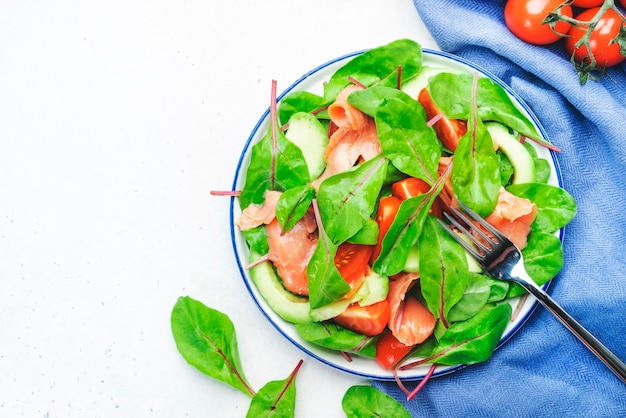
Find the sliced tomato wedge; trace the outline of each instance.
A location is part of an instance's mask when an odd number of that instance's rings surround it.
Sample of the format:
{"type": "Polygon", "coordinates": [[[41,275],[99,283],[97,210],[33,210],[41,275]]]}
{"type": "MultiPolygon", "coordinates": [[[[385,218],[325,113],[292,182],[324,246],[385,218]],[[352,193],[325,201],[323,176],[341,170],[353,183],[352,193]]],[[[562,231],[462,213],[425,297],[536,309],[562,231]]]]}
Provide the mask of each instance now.
{"type": "MultiPolygon", "coordinates": [[[[433,125],[438,137],[441,141],[443,145],[454,152],[461,138],[467,131],[467,123],[465,120],[457,119],[450,119],[444,115],[433,125]]],[[[434,102],[427,89],[425,88],[420,91],[418,96],[418,100],[425,110],[429,120],[443,113],[441,111],[434,102]]]]}
{"type": "Polygon", "coordinates": [[[394,220],[399,209],[401,203],[400,199],[392,195],[393,196],[386,196],[380,199],[378,207],[376,220],[379,226],[379,234],[378,241],[374,248],[371,259],[372,263],[378,257],[381,251],[382,241],[394,220]]]}
{"type": "Polygon", "coordinates": [[[360,288],[370,270],[369,261],[373,251],[373,246],[367,245],[356,244],[345,242],[338,247],[334,260],[336,266],[343,279],[350,285],[351,289],[344,297],[349,298],[360,288]]]}
{"type": "Polygon", "coordinates": [[[420,179],[412,177],[409,177],[398,181],[392,184],[391,189],[392,195],[402,200],[421,195],[428,192],[430,189],[430,185],[424,181],[420,179]]]}
{"type": "Polygon", "coordinates": [[[382,301],[371,305],[361,306],[357,303],[351,305],[341,314],[335,317],[334,320],[337,324],[347,329],[366,336],[374,336],[382,333],[387,325],[389,318],[389,306],[386,299],[382,301]]]}
{"type": "Polygon", "coordinates": [[[385,369],[391,369],[397,365],[399,361],[407,355],[411,351],[414,346],[406,345],[401,342],[390,332],[386,332],[376,341],[376,361],[385,369]]]}

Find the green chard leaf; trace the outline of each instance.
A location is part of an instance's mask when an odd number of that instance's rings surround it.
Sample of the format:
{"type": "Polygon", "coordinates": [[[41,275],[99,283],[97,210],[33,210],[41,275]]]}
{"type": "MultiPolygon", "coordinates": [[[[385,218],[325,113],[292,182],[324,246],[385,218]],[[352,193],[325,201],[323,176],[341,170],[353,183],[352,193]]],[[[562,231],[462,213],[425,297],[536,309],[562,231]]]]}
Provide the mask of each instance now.
{"type": "Polygon", "coordinates": [[[441,320],[442,324],[447,328],[450,320],[448,316],[451,308],[463,298],[468,282],[468,272],[466,255],[464,250],[439,223],[435,217],[431,215],[426,218],[418,241],[420,281],[422,295],[429,309],[437,319],[441,320]]]}
{"type": "Polygon", "coordinates": [[[274,190],[283,192],[291,188],[307,184],[310,180],[309,170],[300,148],[287,139],[278,128],[274,134],[271,123],[267,133],[251,150],[251,159],[245,177],[246,181],[238,200],[243,209],[252,203],[259,204],[263,203],[265,191],[274,190]]]}
{"type": "MultiPolygon", "coordinates": [[[[340,274],[335,264],[334,259],[337,251],[338,245],[333,243],[327,234],[323,222],[318,222],[318,232],[319,236],[317,246],[311,258],[307,267],[307,272],[309,288],[309,301],[312,309],[316,309],[326,305],[339,299],[349,291],[350,287],[340,274]]],[[[313,204],[318,204],[314,199],[313,204]]]]}
{"type": "Polygon", "coordinates": [[[568,224],[574,217],[577,211],[577,205],[572,195],[562,188],[546,184],[538,183],[526,183],[511,185],[506,188],[509,192],[517,196],[529,199],[537,206],[537,215],[531,227],[533,231],[537,231],[549,233],[554,232],[568,224]]]}
{"type": "Polygon", "coordinates": [[[377,111],[375,120],[378,134],[383,153],[392,163],[399,170],[413,177],[421,179],[431,185],[436,181],[438,165],[441,155],[441,145],[433,128],[428,126],[424,112],[417,112],[403,101],[396,99],[391,99],[382,103],[377,111]]]}
{"type": "Polygon", "coordinates": [[[421,68],[423,55],[421,46],[413,40],[401,39],[380,47],[372,49],[355,57],[335,72],[328,82],[324,87],[324,103],[331,103],[344,88],[351,83],[349,76],[366,86],[379,85],[393,87],[397,85],[398,67],[402,67],[402,80],[407,81],[415,77],[421,68]]]}
{"type": "Polygon", "coordinates": [[[379,228],[378,224],[375,220],[370,218],[371,219],[366,220],[362,228],[354,235],[350,237],[347,241],[356,244],[370,245],[374,245],[377,243],[379,232],[379,228]]]}
{"type": "Polygon", "coordinates": [[[296,380],[297,374],[302,364],[302,359],[289,376],[283,380],[272,381],[265,384],[253,398],[247,413],[246,418],[252,418],[262,417],[273,418],[293,418],[295,415],[296,389],[296,380]]]}
{"type": "Polygon", "coordinates": [[[469,272],[468,281],[463,296],[457,303],[453,305],[448,314],[448,321],[453,322],[463,321],[470,318],[479,312],[482,308],[490,300],[492,288],[486,276],[477,273],[469,272]]]}
{"type": "MultiPolygon", "coordinates": [[[[483,121],[498,121],[508,126],[523,135],[544,143],[534,125],[514,104],[502,86],[487,77],[479,77],[476,95],[477,117],[483,121]]],[[[434,102],[448,118],[457,119],[466,119],[472,108],[471,99],[473,88],[473,75],[460,75],[448,73],[440,73],[430,78],[428,88],[434,102]]]]}
{"type": "Polygon", "coordinates": [[[339,244],[345,241],[362,229],[367,220],[369,220],[377,202],[378,195],[382,187],[386,172],[388,160],[380,156],[358,165],[354,170],[333,175],[322,182],[318,191],[317,198],[321,219],[328,236],[333,243],[339,244]]]}
{"type": "Polygon", "coordinates": [[[306,341],[329,349],[356,354],[367,357],[375,357],[376,352],[375,343],[376,339],[371,337],[365,336],[343,328],[335,324],[328,322],[314,322],[312,323],[295,325],[296,330],[301,337],[306,341]]]}
{"type": "Polygon", "coordinates": [[[398,273],[403,270],[410,251],[413,246],[417,241],[421,233],[424,222],[432,205],[433,200],[431,194],[423,194],[403,201],[394,220],[382,241],[381,251],[378,257],[374,262],[372,266],[373,270],[377,273],[384,276],[390,276],[398,273]]]}
{"type": "Polygon", "coordinates": [[[258,254],[264,255],[269,252],[269,246],[266,232],[265,225],[261,225],[254,228],[242,231],[245,240],[250,250],[258,254]]]}
{"type": "Polygon", "coordinates": [[[351,93],[348,97],[348,103],[371,117],[375,117],[380,107],[387,101],[395,99],[402,102],[425,119],[426,117],[425,111],[421,104],[404,92],[394,87],[377,86],[373,86],[366,89],[356,90],[351,93]]]}
{"type": "Polygon", "coordinates": [[[497,305],[486,305],[479,313],[467,320],[452,324],[441,337],[437,345],[427,360],[431,363],[449,365],[464,364],[468,365],[485,361],[490,358],[502,335],[511,317],[512,311],[511,305],[506,303],[497,305]]]}
{"type": "Polygon", "coordinates": [[[486,217],[492,213],[497,203],[500,187],[500,175],[499,171],[500,161],[493,147],[493,141],[489,133],[481,121],[472,116],[468,121],[468,131],[460,140],[454,155],[454,161],[451,178],[453,190],[458,199],[480,215],[486,217]]]}
{"type": "Polygon", "coordinates": [[[408,410],[393,398],[377,389],[372,386],[362,385],[357,385],[349,388],[346,392],[342,400],[342,407],[347,418],[362,418],[381,417],[410,418],[411,416],[408,410]]]}
{"type": "Polygon", "coordinates": [[[449,172],[445,172],[438,180],[428,193],[413,197],[402,201],[397,214],[389,229],[383,238],[381,247],[381,251],[378,257],[374,262],[372,266],[373,270],[377,273],[384,276],[390,276],[399,273],[405,267],[408,256],[412,248],[417,241],[422,231],[422,227],[436,197],[441,191],[445,182],[449,176],[449,172]]]}
{"type": "Polygon", "coordinates": [[[174,339],[178,350],[188,363],[206,375],[226,383],[250,396],[254,394],[242,371],[234,326],[228,316],[203,304],[187,296],[178,299],[171,313],[171,326],[174,339]]]}
{"type": "Polygon", "coordinates": [[[286,124],[293,114],[300,112],[311,112],[319,109],[322,105],[323,97],[307,91],[294,91],[282,98],[278,111],[279,120],[281,124],[286,124]]]}
{"type": "Polygon", "coordinates": [[[315,196],[315,189],[310,185],[305,185],[292,188],[282,193],[277,203],[276,212],[277,219],[283,231],[288,232],[306,213],[309,208],[312,201],[315,196]]]}
{"type": "Polygon", "coordinates": [[[507,282],[500,280],[494,279],[488,276],[484,276],[486,279],[490,287],[490,294],[489,298],[487,302],[490,303],[499,302],[505,299],[507,296],[510,286],[509,282],[507,282]]]}

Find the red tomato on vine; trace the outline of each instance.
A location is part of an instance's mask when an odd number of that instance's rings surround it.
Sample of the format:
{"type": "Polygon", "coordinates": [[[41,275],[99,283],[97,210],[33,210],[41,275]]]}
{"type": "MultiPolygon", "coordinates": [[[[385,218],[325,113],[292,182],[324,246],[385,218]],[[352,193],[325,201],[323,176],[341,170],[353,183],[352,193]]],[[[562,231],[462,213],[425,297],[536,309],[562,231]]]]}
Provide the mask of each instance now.
{"type": "MultiPolygon", "coordinates": [[[[619,43],[614,42],[620,32],[626,30],[626,23],[615,9],[608,9],[600,18],[596,26],[589,37],[589,45],[582,45],[576,48],[576,43],[581,40],[588,30],[588,25],[584,25],[580,27],[572,27],[565,41],[565,47],[569,54],[573,56],[575,62],[582,67],[593,67],[592,55],[595,60],[595,67],[604,68],[615,65],[626,60],[626,56],[622,55],[619,43]]],[[[592,8],[582,12],[575,18],[581,21],[590,21],[596,14],[600,8],[592,8]]]]}
{"type": "MultiPolygon", "coordinates": [[[[544,45],[556,42],[563,37],[567,33],[571,26],[568,22],[562,21],[557,21],[553,30],[551,26],[543,23],[544,19],[551,13],[555,12],[563,2],[562,0],[508,0],[505,6],[504,13],[505,22],[509,30],[517,37],[526,42],[537,45],[544,45]]],[[[573,14],[571,6],[567,5],[560,8],[559,13],[571,18],[573,14]]]]}
{"type": "Polygon", "coordinates": [[[604,0],[574,0],[572,4],[574,6],[582,8],[589,8],[601,6],[603,4],[604,0]]]}

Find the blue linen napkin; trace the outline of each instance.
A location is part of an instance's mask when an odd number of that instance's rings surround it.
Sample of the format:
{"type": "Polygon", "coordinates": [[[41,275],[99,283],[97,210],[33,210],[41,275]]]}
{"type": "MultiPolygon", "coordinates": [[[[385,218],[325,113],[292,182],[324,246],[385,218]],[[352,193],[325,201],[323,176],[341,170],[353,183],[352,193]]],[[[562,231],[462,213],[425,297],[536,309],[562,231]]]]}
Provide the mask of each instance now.
{"type": "MultiPolygon", "coordinates": [[[[578,214],[564,232],[564,268],[552,282],[549,292],[556,300],[619,357],[626,360],[626,63],[613,68],[601,81],[590,81],[582,86],[560,43],[545,47],[529,45],[515,38],[504,25],[504,0],[413,0],[417,11],[441,49],[465,58],[499,77],[523,98],[538,117],[552,142],[563,150],[557,155],[564,186],[577,200],[578,214]]],[[[394,383],[373,382],[406,406],[414,416],[505,417],[581,416],[590,417],[626,417],[626,385],[617,377],[544,308],[539,305],[525,325],[485,363],[470,366],[451,374],[431,379],[410,403],[394,383]]]]}

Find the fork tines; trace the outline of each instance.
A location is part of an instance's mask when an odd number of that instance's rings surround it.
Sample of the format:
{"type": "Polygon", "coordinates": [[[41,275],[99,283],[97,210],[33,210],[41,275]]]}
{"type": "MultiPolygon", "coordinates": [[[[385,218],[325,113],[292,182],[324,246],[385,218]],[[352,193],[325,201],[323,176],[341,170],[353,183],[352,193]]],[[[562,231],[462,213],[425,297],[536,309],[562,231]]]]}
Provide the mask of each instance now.
{"type": "Polygon", "coordinates": [[[451,206],[449,208],[452,213],[443,212],[444,217],[449,221],[451,225],[447,225],[441,221],[439,221],[444,227],[449,228],[453,226],[469,239],[475,245],[471,245],[458,234],[451,234],[471,255],[480,259],[484,259],[487,252],[491,251],[494,247],[505,239],[500,231],[499,231],[476,213],[461,202],[458,202],[462,211],[455,207],[451,206]],[[479,224],[484,230],[479,228],[473,221],[479,224]],[[492,235],[485,234],[484,229],[492,235]]]}

